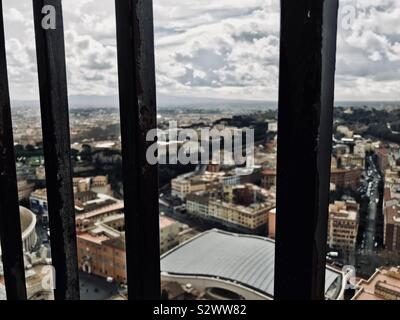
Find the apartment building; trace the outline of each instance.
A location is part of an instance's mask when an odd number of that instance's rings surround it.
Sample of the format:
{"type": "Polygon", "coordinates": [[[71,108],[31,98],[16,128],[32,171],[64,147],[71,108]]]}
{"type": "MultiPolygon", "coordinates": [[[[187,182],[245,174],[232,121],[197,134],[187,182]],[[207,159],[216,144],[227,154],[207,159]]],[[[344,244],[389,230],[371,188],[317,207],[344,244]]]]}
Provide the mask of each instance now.
{"type": "Polygon", "coordinates": [[[185,176],[181,176],[179,177],[171,180],[171,195],[175,197],[182,199],[180,200],[185,200],[186,196],[190,193],[194,192],[203,191],[206,189],[207,183],[209,181],[199,179],[191,178],[186,178],[185,176]]]}
{"type": "Polygon", "coordinates": [[[112,231],[107,228],[99,227],[95,227],[89,231],[77,234],[78,260],[80,269],[90,274],[94,274],[106,278],[112,278],[119,282],[126,283],[126,265],[125,242],[121,234],[112,231]]]}
{"type": "Polygon", "coordinates": [[[351,154],[344,154],[346,155],[341,155],[339,158],[339,160],[341,167],[346,168],[353,168],[355,167],[360,168],[364,168],[365,166],[365,157],[359,156],[361,155],[351,154]]]}
{"type": "Polygon", "coordinates": [[[359,185],[362,172],[362,168],[343,169],[345,168],[334,168],[331,172],[331,183],[335,184],[336,187],[345,188],[355,188],[359,185]]]}
{"type": "Polygon", "coordinates": [[[230,171],[218,171],[214,170],[211,172],[206,170],[203,174],[193,172],[188,174],[181,175],[176,178],[171,180],[171,195],[184,201],[190,193],[205,191],[215,184],[221,184],[225,186],[233,186],[241,184],[252,183],[259,181],[261,168],[260,166],[254,166],[251,168],[236,168],[230,171]]]}
{"type": "Polygon", "coordinates": [[[383,206],[384,222],[384,243],[386,250],[391,251],[400,252],[400,180],[399,176],[400,168],[394,160],[393,153],[384,148],[380,148],[381,151],[387,151],[388,155],[386,158],[388,167],[385,171],[384,184],[383,206]]]}
{"type": "Polygon", "coordinates": [[[96,176],[94,177],[86,178],[78,177],[74,177],[73,179],[73,183],[74,191],[77,192],[84,192],[91,191],[97,193],[99,193],[104,194],[112,196],[112,191],[111,186],[108,181],[108,177],[106,176],[96,176]]]}
{"type": "Polygon", "coordinates": [[[329,205],[328,239],[328,243],[329,247],[346,251],[351,251],[355,250],[359,223],[359,205],[354,201],[347,200],[349,201],[335,201],[335,203],[329,205]]]}
{"type": "Polygon", "coordinates": [[[229,229],[240,230],[253,233],[259,233],[261,230],[264,235],[267,223],[268,213],[275,205],[275,194],[257,186],[251,184],[232,186],[220,186],[219,192],[214,189],[203,192],[192,193],[187,196],[186,203],[187,213],[207,220],[218,222],[225,226],[229,229]]]}
{"type": "Polygon", "coordinates": [[[268,227],[267,231],[268,233],[268,237],[272,239],[275,239],[276,233],[276,208],[272,208],[268,213],[268,227]]]}
{"type": "Polygon", "coordinates": [[[387,250],[400,252],[400,206],[397,200],[393,204],[389,202],[385,202],[389,205],[384,209],[384,243],[387,250]]]}
{"type": "Polygon", "coordinates": [[[252,231],[256,231],[262,229],[266,226],[267,222],[267,214],[272,205],[268,204],[256,204],[250,207],[242,206],[231,203],[224,202],[220,200],[211,200],[209,203],[209,215],[219,220],[229,227],[229,226],[233,226],[248,229],[252,231]]]}

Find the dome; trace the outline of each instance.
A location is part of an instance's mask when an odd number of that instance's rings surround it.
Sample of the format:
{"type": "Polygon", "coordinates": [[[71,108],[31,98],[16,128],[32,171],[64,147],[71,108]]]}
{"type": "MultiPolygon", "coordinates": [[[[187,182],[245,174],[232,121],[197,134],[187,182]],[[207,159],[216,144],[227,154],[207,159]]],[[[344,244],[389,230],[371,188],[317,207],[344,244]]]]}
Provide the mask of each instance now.
{"type": "MultiPolygon", "coordinates": [[[[20,218],[22,238],[24,251],[30,251],[35,247],[37,240],[36,229],[35,231],[37,221],[36,216],[33,212],[26,208],[20,206],[20,218]]],[[[0,249],[0,257],[1,255],[1,247],[0,249]]]]}
{"type": "Polygon", "coordinates": [[[23,207],[20,207],[20,213],[21,231],[23,233],[29,229],[34,221],[36,225],[36,218],[34,214],[29,210],[23,207]]]}

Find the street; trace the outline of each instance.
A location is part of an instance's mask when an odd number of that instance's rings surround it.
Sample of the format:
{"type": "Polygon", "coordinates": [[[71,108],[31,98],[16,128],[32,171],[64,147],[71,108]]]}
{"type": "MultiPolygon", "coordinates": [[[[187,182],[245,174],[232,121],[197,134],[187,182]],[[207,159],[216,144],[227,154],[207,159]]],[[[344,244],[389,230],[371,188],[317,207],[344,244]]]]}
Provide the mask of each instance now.
{"type": "Polygon", "coordinates": [[[367,222],[366,226],[364,230],[363,239],[361,245],[361,250],[364,255],[368,255],[373,254],[376,250],[378,244],[375,240],[376,234],[376,230],[378,206],[380,196],[379,193],[379,183],[381,178],[374,162],[371,156],[368,156],[366,159],[368,163],[368,167],[366,181],[368,184],[367,191],[367,195],[369,198],[369,206],[368,211],[367,222]]]}
{"type": "Polygon", "coordinates": [[[367,214],[363,217],[360,216],[360,226],[359,231],[363,234],[358,238],[362,240],[358,244],[354,258],[350,260],[350,263],[356,265],[358,275],[371,275],[375,270],[375,268],[382,265],[382,260],[379,255],[380,245],[378,239],[382,239],[382,235],[377,234],[383,231],[376,228],[378,223],[382,218],[378,215],[382,213],[378,206],[381,204],[380,199],[381,195],[379,189],[379,185],[382,178],[373,157],[369,155],[370,156],[366,156],[367,168],[365,172],[365,179],[361,190],[368,202],[367,214]]]}

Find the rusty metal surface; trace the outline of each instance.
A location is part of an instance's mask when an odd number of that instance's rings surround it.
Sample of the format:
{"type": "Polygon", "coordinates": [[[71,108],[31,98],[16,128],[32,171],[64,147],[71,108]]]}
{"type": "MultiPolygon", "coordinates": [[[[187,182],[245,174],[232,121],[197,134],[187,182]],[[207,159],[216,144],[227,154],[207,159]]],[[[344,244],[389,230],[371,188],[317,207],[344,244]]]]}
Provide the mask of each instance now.
{"type": "Polygon", "coordinates": [[[67,88],[63,24],[61,0],[33,0],[39,83],[45,164],[46,170],[46,180],[51,238],[51,249],[53,265],[56,272],[56,278],[55,300],[72,300],[79,299],[79,287],[74,202],[73,192],[69,124],[67,88]],[[53,5],[56,10],[56,29],[43,29],[41,24],[43,16],[42,9],[44,5],[53,5]]]}
{"type": "Polygon", "coordinates": [[[0,231],[1,253],[2,258],[7,298],[9,300],[26,300],[26,295],[25,276],[23,256],[23,249],[21,233],[19,203],[15,162],[13,133],[10,104],[5,45],[2,6],[2,0],[0,0],[0,231]]]}
{"type": "Polygon", "coordinates": [[[324,299],[325,260],[326,251],[330,166],[332,139],[332,125],[338,0],[281,0],[281,35],[279,101],[278,155],[277,160],[277,211],[276,234],[275,283],[275,299],[298,299],[302,300],[317,299],[324,299]]]}
{"type": "Polygon", "coordinates": [[[146,134],[151,129],[156,128],[156,100],[152,0],[116,0],[116,12],[117,34],[119,84],[123,169],[123,179],[125,210],[127,270],[129,299],[160,299],[160,269],[159,234],[158,179],[158,171],[157,166],[149,164],[146,160],[146,151],[151,142],[146,142],[146,134]]]}

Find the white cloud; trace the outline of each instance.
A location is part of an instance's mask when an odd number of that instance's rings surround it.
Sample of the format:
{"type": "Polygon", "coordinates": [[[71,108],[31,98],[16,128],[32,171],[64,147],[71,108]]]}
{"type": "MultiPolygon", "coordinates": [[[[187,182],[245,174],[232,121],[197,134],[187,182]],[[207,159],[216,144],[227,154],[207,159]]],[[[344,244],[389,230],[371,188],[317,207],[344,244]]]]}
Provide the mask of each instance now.
{"type": "MultiPolygon", "coordinates": [[[[155,25],[156,65],[158,90],[165,94],[255,99],[276,99],[278,86],[279,36],[279,0],[274,0],[153,0],[155,25]]],[[[338,100],[399,100],[400,40],[400,4],[398,0],[341,0],[341,8],[351,5],[356,15],[351,21],[349,29],[344,28],[344,11],[339,18],[339,25],[337,59],[336,96],[338,100]]],[[[117,94],[114,0],[75,0],[63,2],[69,88],[70,94],[117,94]]],[[[3,0],[5,17],[11,91],[14,99],[37,97],[37,83],[31,3],[27,1],[3,0]]]]}
{"type": "Polygon", "coordinates": [[[14,22],[24,22],[25,20],[23,14],[15,8],[10,8],[10,9],[6,11],[4,15],[5,19],[14,22]]]}

